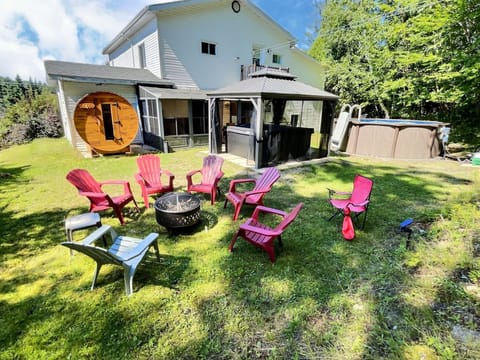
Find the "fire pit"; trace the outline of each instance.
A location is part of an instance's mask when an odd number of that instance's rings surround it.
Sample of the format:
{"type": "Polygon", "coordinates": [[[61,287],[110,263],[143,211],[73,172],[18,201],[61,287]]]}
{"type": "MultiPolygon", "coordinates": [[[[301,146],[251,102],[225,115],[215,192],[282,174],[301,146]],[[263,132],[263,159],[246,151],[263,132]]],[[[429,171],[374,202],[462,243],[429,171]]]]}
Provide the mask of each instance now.
{"type": "Polygon", "coordinates": [[[169,230],[189,227],[194,225],[200,221],[200,200],[195,196],[189,193],[169,193],[162,196],[156,200],[154,206],[156,213],[156,220],[158,224],[164,226],[169,230]]]}

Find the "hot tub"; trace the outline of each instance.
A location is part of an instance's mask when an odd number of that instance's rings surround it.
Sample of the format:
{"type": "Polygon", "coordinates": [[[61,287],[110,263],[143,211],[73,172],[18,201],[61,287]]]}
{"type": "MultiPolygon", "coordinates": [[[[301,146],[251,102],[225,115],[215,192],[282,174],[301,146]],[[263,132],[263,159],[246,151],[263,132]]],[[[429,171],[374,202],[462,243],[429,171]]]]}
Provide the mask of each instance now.
{"type": "Polygon", "coordinates": [[[351,154],[400,159],[428,159],[437,157],[442,153],[441,133],[441,129],[449,124],[433,121],[394,119],[363,119],[351,121],[351,125],[347,143],[346,152],[351,154]]]}

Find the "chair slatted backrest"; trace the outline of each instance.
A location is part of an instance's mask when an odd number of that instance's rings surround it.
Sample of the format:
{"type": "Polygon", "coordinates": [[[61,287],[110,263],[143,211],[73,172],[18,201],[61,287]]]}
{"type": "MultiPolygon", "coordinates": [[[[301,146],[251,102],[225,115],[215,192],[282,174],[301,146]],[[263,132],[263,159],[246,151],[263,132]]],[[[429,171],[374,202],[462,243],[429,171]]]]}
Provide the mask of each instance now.
{"type": "Polygon", "coordinates": [[[109,264],[122,265],[122,262],[110,254],[107,250],[102,248],[84,244],[71,242],[64,242],[61,244],[74,250],[82,253],[94,259],[97,263],[104,264],[109,264]]]}
{"type": "Polygon", "coordinates": [[[213,184],[217,176],[221,171],[222,166],[224,161],[224,159],[218,156],[212,155],[208,155],[203,160],[203,166],[201,171],[202,175],[202,184],[213,184]]]}
{"type": "Polygon", "coordinates": [[[100,185],[92,176],[87,170],[83,169],[74,169],[67,174],[66,179],[76,187],[79,191],[83,192],[87,192],[104,193],[101,189],[100,185]]]}
{"type": "Polygon", "coordinates": [[[137,158],[137,164],[140,174],[147,184],[152,185],[161,184],[160,169],[161,171],[160,163],[160,159],[158,156],[151,154],[143,155],[137,158]]]}
{"type": "Polygon", "coordinates": [[[256,182],[254,189],[254,191],[263,190],[269,190],[276,181],[280,178],[280,174],[279,170],[274,167],[271,167],[266,169],[262,175],[256,182]]]}
{"type": "Polygon", "coordinates": [[[373,182],[372,180],[361,175],[356,174],[354,179],[352,192],[350,201],[355,204],[365,202],[363,201],[369,200],[370,196],[373,186],[373,182]]]}
{"type": "Polygon", "coordinates": [[[277,226],[275,230],[281,231],[283,232],[296,218],[299,212],[303,206],[303,203],[298,203],[295,207],[277,226]]]}

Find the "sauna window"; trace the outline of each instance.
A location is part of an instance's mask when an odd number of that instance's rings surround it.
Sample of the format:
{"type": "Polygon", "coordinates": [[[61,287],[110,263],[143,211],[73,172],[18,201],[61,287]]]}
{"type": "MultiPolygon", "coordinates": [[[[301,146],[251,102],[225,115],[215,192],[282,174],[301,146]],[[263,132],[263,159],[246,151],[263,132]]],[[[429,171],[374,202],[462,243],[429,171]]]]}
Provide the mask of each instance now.
{"type": "Polygon", "coordinates": [[[102,104],[101,106],[102,112],[104,131],[105,136],[105,140],[113,140],[115,139],[114,135],[113,124],[112,113],[110,104],[102,104]]]}

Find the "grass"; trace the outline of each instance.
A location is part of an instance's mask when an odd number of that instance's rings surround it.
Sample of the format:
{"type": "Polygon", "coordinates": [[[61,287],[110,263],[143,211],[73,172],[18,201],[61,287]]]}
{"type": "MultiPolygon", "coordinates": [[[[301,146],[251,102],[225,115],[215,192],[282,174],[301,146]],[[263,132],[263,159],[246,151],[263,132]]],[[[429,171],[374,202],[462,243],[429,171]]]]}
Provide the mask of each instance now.
{"type": "MultiPolygon", "coordinates": [[[[353,157],[333,157],[330,162],[282,171],[282,176],[266,199],[266,205],[288,210],[301,201],[306,204],[283,238],[284,248],[278,248],[276,265],[269,263],[268,255],[239,238],[233,254],[226,250],[239,223],[251,213],[251,208],[244,208],[237,223],[231,220],[232,206],[223,209],[223,195],[214,206],[202,195],[202,222],[193,232],[171,236],[156,223],[153,207],[137,215],[130,204],[125,210],[127,224],[121,227],[111,211],[102,212],[102,222],[113,226],[119,233],[142,237],[150,232],[159,232],[160,265],[150,253],[134,278],[134,293],[130,298],[124,295],[122,268],[108,266],[102,269],[95,290],[89,290],[95,263],[79,253],[70,258],[68,250],[59,245],[65,238],[63,223],[65,217],[85,212],[88,204],[65,179],[66,172],[75,167],[87,168],[98,180],[129,179],[137,200],[142,205],[139,186],[134,182],[135,157],[126,156],[83,159],[63,140],[40,139],[26,145],[0,151],[0,359],[379,359],[474,359],[480,356],[478,344],[469,344],[453,336],[453,327],[478,331],[480,327],[480,252],[479,169],[448,161],[386,161],[353,157]],[[339,230],[340,219],[326,222],[331,210],[327,202],[327,188],[348,190],[356,172],[374,178],[375,184],[365,230],[357,230],[355,241],[344,241],[339,230]],[[399,223],[409,216],[415,220],[411,246],[407,246],[406,234],[398,232],[399,223]]],[[[175,187],[186,189],[186,171],[200,167],[205,148],[160,155],[162,167],[176,174],[175,187]]],[[[224,192],[231,179],[253,173],[226,161],[221,186],[224,192]]],[[[76,232],[76,240],[84,234],[76,232]]]]}

